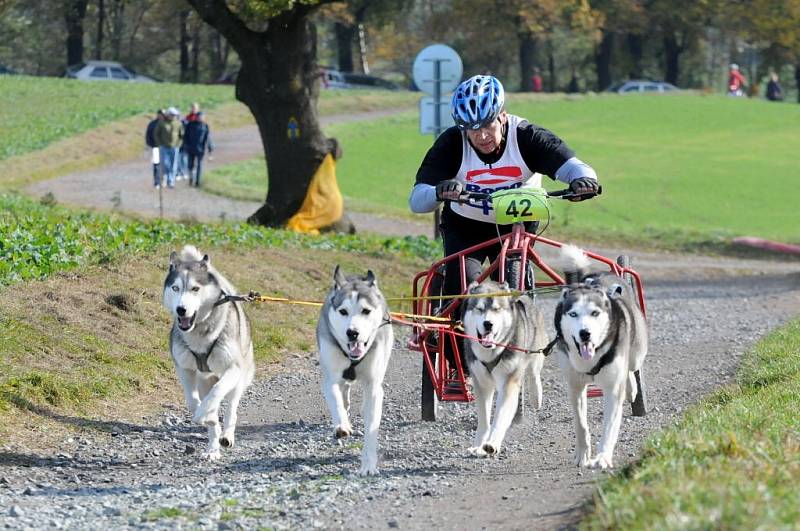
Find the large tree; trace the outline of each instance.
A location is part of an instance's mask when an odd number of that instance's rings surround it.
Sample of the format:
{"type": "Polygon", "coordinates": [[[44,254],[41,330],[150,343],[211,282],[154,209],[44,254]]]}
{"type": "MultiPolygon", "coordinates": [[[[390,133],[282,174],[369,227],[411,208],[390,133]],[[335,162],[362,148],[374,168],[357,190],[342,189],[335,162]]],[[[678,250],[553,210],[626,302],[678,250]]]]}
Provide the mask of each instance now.
{"type": "Polygon", "coordinates": [[[236,3],[239,10],[235,12],[226,0],[188,0],[204,21],[218,30],[238,53],[242,65],[236,83],[236,97],[251,110],[259,129],[267,162],[269,185],[265,203],[248,219],[252,222],[270,226],[282,226],[301,206],[312,177],[326,154],[330,152],[332,144],[321,132],[316,107],[319,91],[319,74],[316,59],[316,31],[311,19],[312,11],[329,0],[308,0],[301,2],[286,0],[252,0],[236,3]]]}
{"type": "Polygon", "coordinates": [[[83,61],[84,47],[83,43],[84,33],[83,23],[85,18],[88,0],[65,0],[63,4],[65,21],[67,32],[66,46],[67,56],[67,65],[77,64],[83,61]]]}

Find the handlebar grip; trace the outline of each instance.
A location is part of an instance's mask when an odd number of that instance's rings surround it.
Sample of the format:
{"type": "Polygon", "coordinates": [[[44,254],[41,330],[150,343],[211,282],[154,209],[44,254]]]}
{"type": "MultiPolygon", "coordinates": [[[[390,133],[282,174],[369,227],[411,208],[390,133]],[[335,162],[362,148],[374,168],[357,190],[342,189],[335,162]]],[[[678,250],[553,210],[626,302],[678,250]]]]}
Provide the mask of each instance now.
{"type": "Polygon", "coordinates": [[[481,200],[486,200],[491,199],[491,194],[482,192],[468,192],[460,194],[463,199],[481,200]]]}

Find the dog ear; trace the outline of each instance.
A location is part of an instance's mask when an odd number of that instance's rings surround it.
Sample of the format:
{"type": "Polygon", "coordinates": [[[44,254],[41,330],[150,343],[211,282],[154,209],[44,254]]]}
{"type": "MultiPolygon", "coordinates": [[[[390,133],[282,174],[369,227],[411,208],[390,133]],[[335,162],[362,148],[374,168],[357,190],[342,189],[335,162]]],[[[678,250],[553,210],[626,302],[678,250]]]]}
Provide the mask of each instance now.
{"type": "Polygon", "coordinates": [[[209,257],[206,253],[201,260],[200,263],[202,269],[207,270],[209,265],[210,265],[210,261],[209,257]]]}
{"type": "Polygon", "coordinates": [[[335,268],[333,276],[334,280],[334,286],[338,289],[342,287],[346,283],[346,279],[340,269],[340,266],[337,264],[335,268]]]}
{"type": "Polygon", "coordinates": [[[372,270],[368,270],[367,273],[365,280],[370,287],[374,287],[377,283],[376,277],[375,276],[372,270]]]}
{"type": "Polygon", "coordinates": [[[172,251],[170,254],[169,260],[170,260],[169,266],[169,270],[172,271],[177,267],[178,259],[178,255],[176,251],[172,251]]]}
{"type": "Polygon", "coordinates": [[[474,291],[480,284],[480,283],[476,281],[472,281],[469,285],[467,289],[467,292],[471,294],[475,292],[474,291]]]}
{"type": "Polygon", "coordinates": [[[614,283],[608,288],[607,293],[610,298],[618,298],[622,297],[625,291],[625,285],[618,283],[614,283]]]}

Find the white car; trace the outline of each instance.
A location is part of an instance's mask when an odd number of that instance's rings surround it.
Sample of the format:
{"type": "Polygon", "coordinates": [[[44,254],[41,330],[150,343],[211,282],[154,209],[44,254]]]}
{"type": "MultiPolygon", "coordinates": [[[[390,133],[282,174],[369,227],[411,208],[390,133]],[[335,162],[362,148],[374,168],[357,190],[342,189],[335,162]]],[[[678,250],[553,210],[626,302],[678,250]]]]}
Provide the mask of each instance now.
{"type": "Polygon", "coordinates": [[[155,82],[156,80],[147,76],[140,75],[129,69],[117,62],[107,61],[99,61],[91,60],[68,67],[65,72],[64,76],[68,78],[87,80],[121,81],[144,82],[155,82]]]}
{"type": "Polygon", "coordinates": [[[660,93],[678,91],[679,89],[675,86],[666,82],[643,80],[629,80],[616,83],[610,87],[605,91],[622,94],[639,93],[660,93]]]}

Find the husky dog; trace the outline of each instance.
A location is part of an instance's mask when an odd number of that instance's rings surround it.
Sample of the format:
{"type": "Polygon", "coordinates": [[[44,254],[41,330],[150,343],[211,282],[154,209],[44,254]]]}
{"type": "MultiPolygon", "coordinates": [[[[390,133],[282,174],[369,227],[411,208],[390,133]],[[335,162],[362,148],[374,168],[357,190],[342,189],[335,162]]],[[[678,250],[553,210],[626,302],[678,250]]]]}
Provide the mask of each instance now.
{"type": "Polygon", "coordinates": [[[555,327],[557,335],[556,349],[559,364],[567,380],[570,399],[572,404],[577,441],[575,461],[577,465],[603,469],[613,467],[613,453],[619,435],[624,399],[635,400],[637,388],[633,371],[640,370],[647,352],[648,334],[645,318],[629,286],[620,278],[610,273],[595,275],[588,274],[589,260],[580,248],[573,246],[563,246],[562,256],[568,264],[565,270],[568,285],[563,290],[555,312],[555,327]],[[599,443],[597,457],[591,458],[590,435],[587,422],[587,385],[593,382],[603,390],[603,433],[599,443]]]}
{"type": "Polygon", "coordinates": [[[238,406],[243,393],[253,380],[254,372],[253,349],[249,324],[240,302],[226,302],[224,296],[235,293],[235,288],[211,266],[208,255],[201,255],[194,246],[185,246],[179,255],[173,251],[170,256],[169,272],[164,282],[163,303],[174,319],[170,340],[170,349],[185,396],[187,406],[197,424],[208,426],[208,446],[203,456],[214,461],[221,457],[220,446],[230,447],[234,445],[238,406]],[[223,399],[227,399],[228,407],[224,417],[224,425],[220,428],[218,410],[223,399]]]}
{"type": "Polygon", "coordinates": [[[465,355],[473,381],[478,413],[478,425],[473,444],[468,450],[472,454],[480,456],[493,455],[499,453],[505,435],[517,410],[519,399],[527,369],[531,366],[534,378],[533,399],[535,409],[540,409],[542,402],[542,388],[540,375],[544,360],[543,349],[547,344],[542,313],[534,304],[533,298],[525,294],[517,298],[495,294],[510,291],[508,284],[486,280],[481,283],[473,282],[467,290],[470,295],[487,295],[481,297],[467,298],[464,303],[462,320],[466,335],[476,339],[464,339],[465,355]],[[495,389],[498,393],[494,419],[490,430],[489,422],[495,389]]]}
{"type": "Polygon", "coordinates": [[[365,437],[361,459],[360,475],[374,475],[378,473],[377,462],[378,431],[382,414],[383,390],[382,386],[393,343],[393,333],[387,304],[378,287],[375,276],[371,270],[364,277],[354,276],[345,277],[337,266],[333,274],[334,285],[323,305],[317,328],[317,342],[323,379],[322,388],[332,418],[334,437],[338,440],[352,435],[352,427],[348,416],[350,404],[350,387],[355,380],[361,382],[364,392],[363,410],[365,437]]]}

